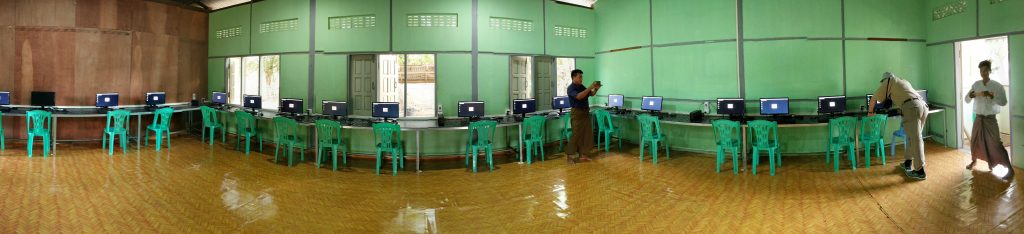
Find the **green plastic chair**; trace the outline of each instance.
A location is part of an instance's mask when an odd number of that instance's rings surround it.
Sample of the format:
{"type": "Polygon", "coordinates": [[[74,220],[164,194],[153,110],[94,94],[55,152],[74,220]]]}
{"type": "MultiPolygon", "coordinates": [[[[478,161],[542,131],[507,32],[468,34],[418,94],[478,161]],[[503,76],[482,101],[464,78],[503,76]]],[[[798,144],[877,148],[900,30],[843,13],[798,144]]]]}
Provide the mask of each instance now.
{"type": "Polygon", "coordinates": [[[598,129],[598,135],[597,139],[598,147],[600,147],[601,140],[603,135],[604,143],[604,147],[606,152],[608,152],[608,147],[610,140],[613,136],[618,139],[619,151],[622,147],[622,140],[619,134],[619,128],[615,127],[612,122],[610,113],[607,110],[599,109],[594,112],[597,119],[598,129]]]}
{"type": "Polygon", "coordinates": [[[759,120],[755,120],[748,123],[748,127],[753,131],[750,135],[750,140],[753,151],[753,160],[752,173],[756,175],[757,169],[759,162],[759,151],[767,151],[769,156],[770,174],[774,177],[776,169],[776,164],[781,167],[781,154],[778,137],[778,123],[771,121],[759,120]]]}
{"type": "Polygon", "coordinates": [[[840,154],[844,147],[846,147],[848,151],[848,157],[851,162],[853,169],[856,169],[855,146],[855,141],[853,131],[856,126],[856,118],[847,116],[831,119],[829,122],[828,127],[829,131],[828,136],[828,144],[826,154],[826,163],[828,163],[831,158],[834,157],[834,170],[838,172],[839,168],[840,154]]]}
{"type": "Polygon", "coordinates": [[[870,168],[871,148],[873,145],[877,144],[875,151],[882,161],[882,165],[886,165],[885,146],[884,139],[882,132],[886,129],[887,121],[887,115],[881,114],[877,114],[871,117],[866,117],[861,119],[860,134],[860,141],[865,149],[865,168],[870,168]]]}
{"type": "Polygon", "coordinates": [[[219,128],[222,132],[222,142],[226,142],[226,135],[224,126],[219,120],[217,115],[219,111],[207,106],[201,106],[200,108],[203,121],[203,125],[202,140],[205,141],[206,131],[209,128],[210,140],[210,145],[212,145],[215,137],[215,130],[219,128]]]}
{"type": "Polygon", "coordinates": [[[41,110],[33,110],[27,112],[26,125],[28,140],[27,148],[28,150],[28,157],[31,158],[33,154],[33,143],[36,136],[40,137],[43,140],[44,158],[49,155],[50,147],[50,128],[52,115],[50,112],[41,110]]]}
{"type": "Polygon", "coordinates": [[[126,154],[127,144],[127,132],[126,124],[130,116],[130,111],[121,109],[123,110],[116,110],[107,112],[106,123],[102,140],[104,148],[109,148],[108,156],[112,156],[114,148],[114,140],[115,136],[120,136],[120,145],[124,154],[126,154]],[[107,140],[109,137],[109,147],[107,144],[107,140]]]}
{"type": "Polygon", "coordinates": [[[567,144],[570,138],[571,140],[572,132],[571,119],[571,115],[570,113],[566,113],[562,118],[563,122],[563,127],[560,133],[561,140],[560,138],[559,141],[559,150],[557,151],[563,151],[563,141],[567,144]]]}
{"type": "Polygon", "coordinates": [[[525,144],[526,158],[527,164],[532,164],[533,155],[538,151],[541,157],[541,161],[545,161],[544,142],[545,126],[546,118],[543,116],[531,116],[526,119],[523,124],[523,130],[522,134],[523,144],[525,144]]]}
{"type": "Polygon", "coordinates": [[[466,165],[469,166],[469,159],[472,154],[472,168],[473,172],[477,172],[477,159],[479,150],[483,150],[486,154],[486,159],[491,171],[493,171],[493,139],[494,133],[497,127],[497,121],[486,120],[484,121],[471,122],[468,128],[470,133],[467,140],[466,165]]]}
{"type": "Polygon", "coordinates": [[[5,149],[4,136],[3,125],[2,116],[3,118],[3,114],[4,113],[0,112],[0,151],[6,150],[5,149]]]}
{"type": "Polygon", "coordinates": [[[392,123],[376,123],[372,125],[376,144],[376,173],[378,176],[382,165],[383,152],[390,152],[392,156],[392,167],[393,176],[397,175],[398,168],[400,167],[404,169],[404,158],[405,154],[402,140],[401,139],[401,128],[398,124],[392,123]]]}
{"type": "Polygon", "coordinates": [[[167,142],[167,147],[170,148],[171,146],[170,135],[170,127],[169,127],[172,115],[174,111],[171,107],[166,107],[156,110],[154,113],[154,119],[152,124],[146,127],[147,129],[144,140],[146,145],[148,146],[149,135],[149,131],[153,131],[155,133],[156,141],[156,150],[160,152],[162,140],[165,133],[166,134],[167,142]]]}
{"type": "Polygon", "coordinates": [[[741,137],[740,123],[735,121],[725,120],[716,120],[712,122],[712,126],[715,132],[715,142],[717,150],[716,165],[716,173],[720,171],[721,165],[724,161],[725,150],[732,150],[733,168],[734,174],[738,174],[738,153],[742,144],[741,137]]]}
{"type": "Polygon", "coordinates": [[[651,146],[652,163],[657,165],[657,149],[659,141],[665,145],[666,155],[667,160],[670,156],[670,151],[666,135],[661,132],[659,118],[645,114],[637,115],[637,118],[641,128],[640,155],[640,161],[643,161],[645,144],[649,142],[651,146]]]}
{"type": "Polygon", "coordinates": [[[307,147],[304,140],[297,135],[297,128],[298,124],[295,120],[279,116],[273,118],[275,129],[276,144],[275,147],[275,157],[274,162],[277,163],[280,149],[282,144],[287,146],[288,165],[290,168],[293,164],[293,153],[294,149],[299,149],[300,153],[300,160],[304,162],[304,153],[307,147]]]}
{"type": "Polygon", "coordinates": [[[236,145],[235,149],[239,151],[240,147],[241,139],[245,137],[245,152],[248,156],[250,152],[251,140],[254,136],[258,139],[260,152],[263,152],[263,139],[259,129],[255,118],[249,113],[240,110],[236,110],[234,113],[236,121],[236,145]]]}
{"type": "Polygon", "coordinates": [[[333,159],[332,163],[333,165],[333,170],[336,171],[338,167],[338,150],[341,149],[342,153],[343,164],[347,165],[347,148],[341,137],[342,127],[340,123],[332,120],[321,119],[315,122],[317,139],[318,138],[316,167],[320,169],[320,165],[323,161],[322,155],[329,153],[326,149],[330,149],[330,153],[333,159]]]}

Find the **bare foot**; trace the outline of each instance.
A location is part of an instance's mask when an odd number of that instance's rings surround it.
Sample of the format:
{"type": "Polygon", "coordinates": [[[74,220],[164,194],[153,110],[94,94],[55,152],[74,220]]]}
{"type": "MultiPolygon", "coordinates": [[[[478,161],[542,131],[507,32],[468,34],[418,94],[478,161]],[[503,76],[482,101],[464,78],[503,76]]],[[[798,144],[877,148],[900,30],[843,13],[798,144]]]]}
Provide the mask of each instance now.
{"type": "Polygon", "coordinates": [[[579,160],[582,161],[587,162],[592,161],[592,159],[588,157],[584,156],[581,156],[579,160]]]}

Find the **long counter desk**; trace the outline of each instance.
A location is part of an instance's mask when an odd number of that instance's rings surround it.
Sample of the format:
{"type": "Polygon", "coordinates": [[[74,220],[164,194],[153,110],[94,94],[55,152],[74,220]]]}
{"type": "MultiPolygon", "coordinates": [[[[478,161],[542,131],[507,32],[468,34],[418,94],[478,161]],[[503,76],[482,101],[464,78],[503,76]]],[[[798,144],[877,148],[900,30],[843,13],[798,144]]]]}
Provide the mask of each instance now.
{"type": "MultiPolygon", "coordinates": [[[[57,143],[58,119],[63,118],[106,118],[106,113],[95,107],[70,107],[62,110],[58,109],[48,109],[52,114],[50,125],[51,143],[51,155],[55,155],[57,150],[57,143]]],[[[134,138],[138,150],[141,147],[142,127],[143,124],[142,117],[146,115],[153,115],[155,109],[150,109],[140,106],[130,106],[132,107],[117,108],[131,111],[130,115],[136,117],[136,134],[134,138]]],[[[175,113],[183,112],[188,113],[189,117],[187,118],[189,122],[188,126],[191,126],[192,112],[200,109],[183,103],[176,104],[166,105],[160,107],[169,107],[173,108],[175,113]]],[[[4,116],[14,116],[25,117],[27,112],[38,108],[16,107],[4,113],[4,116]]],[[[130,117],[127,126],[131,126],[130,117]]],[[[98,129],[99,132],[104,129],[98,129]]]]}
{"type": "MultiPolygon", "coordinates": [[[[744,116],[744,121],[741,121],[742,154],[743,164],[743,170],[746,170],[746,162],[748,157],[747,136],[747,128],[746,121],[751,120],[763,120],[778,121],[779,128],[797,128],[820,127],[828,127],[828,122],[816,115],[797,115],[784,118],[776,118],[764,116],[744,116]]],[[[655,116],[658,116],[661,123],[670,125],[700,127],[712,128],[711,122],[729,118],[722,116],[707,116],[700,121],[695,122],[691,121],[689,114],[659,113],[655,116]]],[[[626,120],[635,120],[636,116],[646,112],[642,112],[631,110],[609,110],[614,118],[615,117],[626,120]]],[[[934,107],[928,111],[928,115],[933,115],[945,111],[945,109],[934,107]]],[[[840,116],[849,116],[858,117],[866,116],[866,113],[852,112],[840,116]]],[[[889,116],[898,119],[902,119],[899,114],[889,116]]],[[[860,129],[856,128],[854,136],[859,138],[859,134],[855,133],[860,129]]],[[[637,139],[640,139],[641,132],[637,131],[637,139]]],[[[944,130],[944,136],[948,135],[948,130],[944,130]]],[[[944,124],[946,122],[945,115],[942,115],[944,124]]]]}

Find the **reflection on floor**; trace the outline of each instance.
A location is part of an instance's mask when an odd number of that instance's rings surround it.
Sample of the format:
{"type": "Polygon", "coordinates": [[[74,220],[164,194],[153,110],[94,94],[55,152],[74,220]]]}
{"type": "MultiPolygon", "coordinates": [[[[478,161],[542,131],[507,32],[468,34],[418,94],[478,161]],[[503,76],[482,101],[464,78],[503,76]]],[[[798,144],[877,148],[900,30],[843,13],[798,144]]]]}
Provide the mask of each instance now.
{"type": "MultiPolygon", "coordinates": [[[[851,170],[848,162],[838,174],[820,157],[787,157],[775,177],[769,176],[766,164],[757,175],[714,172],[714,159],[708,156],[673,151],[673,159],[639,163],[637,149],[602,154],[596,161],[569,166],[559,154],[534,165],[502,163],[492,172],[470,173],[461,168],[424,171],[418,174],[409,169],[392,178],[388,170],[376,177],[366,159],[344,170],[315,169],[311,161],[292,167],[272,162],[273,155],[257,153],[247,156],[222,143],[209,146],[192,137],[175,137],[172,149],[156,152],[151,148],[110,157],[95,144],[62,144],[56,158],[26,157],[22,146],[10,144],[0,157],[0,232],[134,232],[245,232],[300,233],[452,232],[465,233],[511,232],[533,233],[592,232],[638,233],[643,232],[827,232],[996,233],[1024,231],[1024,201],[1019,177],[1008,184],[991,176],[982,162],[974,172],[962,169],[968,155],[935,145],[928,145],[928,181],[910,181],[895,167],[903,155],[890,156],[887,166],[874,159],[872,168],[851,170]]],[[[429,164],[458,164],[462,162],[433,162],[429,164]]]]}

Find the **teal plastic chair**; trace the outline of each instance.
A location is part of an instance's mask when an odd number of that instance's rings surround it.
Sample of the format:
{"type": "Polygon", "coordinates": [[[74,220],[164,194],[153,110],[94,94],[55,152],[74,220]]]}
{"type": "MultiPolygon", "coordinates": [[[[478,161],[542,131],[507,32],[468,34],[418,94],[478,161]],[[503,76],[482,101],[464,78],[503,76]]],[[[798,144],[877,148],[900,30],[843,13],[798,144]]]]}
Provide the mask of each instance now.
{"type": "Polygon", "coordinates": [[[735,121],[725,120],[716,120],[711,123],[715,133],[715,142],[717,150],[716,161],[716,173],[720,172],[721,165],[724,163],[725,150],[732,150],[733,168],[734,174],[738,174],[738,153],[742,144],[741,137],[740,123],[735,121]]]}
{"type": "Polygon", "coordinates": [[[6,150],[5,149],[4,136],[3,125],[2,116],[3,118],[3,114],[4,113],[0,112],[0,151],[6,150]]]}
{"type": "Polygon", "coordinates": [[[560,133],[559,146],[559,150],[557,151],[563,151],[563,141],[568,144],[569,139],[571,139],[572,134],[571,117],[571,113],[566,113],[562,118],[563,123],[563,127],[560,133]]]}
{"type": "Polygon", "coordinates": [[[404,158],[405,154],[402,140],[401,139],[401,128],[398,124],[392,123],[376,123],[372,125],[376,144],[376,173],[378,176],[382,165],[383,153],[390,152],[392,157],[392,167],[393,176],[397,175],[398,167],[404,169],[404,158]]]}
{"type": "Polygon", "coordinates": [[[240,147],[241,139],[245,137],[245,152],[248,156],[250,153],[251,140],[254,136],[258,139],[260,152],[263,152],[263,139],[259,129],[255,118],[249,113],[237,110],[234,113],[236,121],[236,144],[235,149],[239,151],[240,147]]]}
{"type": "Polygon", "coordinates": [[[894,131],[892,135],[893,135],[892,141],[890,145],[890,155],[896,155],[895,153],[896,141],[897,138],[902,138],[904,143],[903,145],[904,153],[905,154],[907,153],[907,149],[906,136],[905,132],[904,127],[901,123],[899,129],[895,131],[894,131]]]}
{"type": "Polygon", "coordinates": [[[322,119],[315,122],[318,144],[316,168],[319,168],[323,159],[322,155],[329,153],[332,157],[333,170],[336,171],[338,167],[338,150],[341,149],[343,157],[343,164],[347,165],[347,149],[346,145],[343,141],[341,135],[342,127],[340,123],[335,121],[322,119]],[[328,148],[331,151],[327,151],[328,148]]]}
{"type": "Polygon", "coordinates": [[[839,168],[840,154],[844,147],[846,147],[848,151],[848,156],[854,170],[856,168],[855,147],[855,141],[853,131],[856,124],[856,118],[847,116],[832,119],[829,121],[828,128],[828,142],[826,154],[826,163],[828,163],[830,159],[834,159],[834,170],[838,172],[839,168]]]}
{"type": "Polygon", "coordinates": [[[778,125],[776,122],[761,120],[756,120],[748,123],[748,126],[752,131],[750,135],[750,140],[753,151],[753,160],[752,173],[756,175],[759,162],[759,151],[767,151],[769,156],[770,174],[774,177],[776,169],[776,164],[781,167],[781,154],[778,137],[778,125]]]}
{"type": "Polygon", "coordinates": [[[652,164],[657,164],[657,157],[658,143],[661,142],[665,147],[667,160],[670,156],[670,151],[666,135],[662,134],[660,127],[660,120],[656,117],[645,114],[637,115],[637,118],[641,128],[640,153],[640,161],[643,162],[645,144],[650,143],[652,159],[652,164]]]}
{"type": "Polygon", "coordinates": [[[300,160],[304,162],[304,153],[307,147],[304,140],[297,135],[297,128],[298,124],[295,120],[279,116],[273,118],[276,139],[275,152],[275,157],[274,162],[277,163],[278,161],[279,152],[284,144],[287,148],[288,166],[291,167],[294,161],[293,153],[294,149],[298,149],[300,153],[300,160]]]}
{"type": "Polygon", "coordinates": [[[26,125],[28,140],[27,149],[29,158],[31,158],[33,154],[34,140],[37,136],[41,138],[43,142],[44,155],[42,156],[45,158],[49,155],[51,138],[50,131],[52,115],[50,112],[41,110],[27,111],[26,125]]]}
{"type": "Polygon", "coordinates": [[[209,144],[212,145],[215,138],[215,130],[219,128],[222,133],[222,142],[226,142],[226,135],[224,125],[218,120],[220,120],[217,115],[219,111],[207,106],[201,106],[200,108],[203,121],[203,125],[202,140],[205,141],[206,132],[207,128],[209,130],[210,142],[209,144]]]}
{"type": "Polygon", "coordinates": [[[527,164],[532,164],[532,159],[535,152],[539,151],[541,157],[541,161],[545,161],[544,142],[545,126],[546,118],[543,116],[531,116],[526,119],[523,124],[523,130],[522,134],[523,144],[525,145],[526,157],[527,164]]]}
{"type": "Polygon", "coordinates": [[[127,144],[127,127],[126,129],[127,122],[130,116],[130,111],[121,109],[123,110],[116,110],[107,112],[106,121],[102,142],[104,148],[109,148],[108,156],[112,156],[114,148],[114,140],[115,136],[120,136],[120,145],[124,154],[126,154],[127,144]],[[109,146],[106,144],[109,137],[109,146]]]}
{"type": "Polygon", "coordinates": [[[872,151],[871,147],[877,144],[877,148],[875,148],[875,152],[880,158],[882,162],[882,166],[886,164],[885,146],[883,134],[882,134],[886,127],[887,123],[887,115],[881,114],[876,114],[875,116],[862,118],[860,129],[860,141],[865,150],[865,168],[870,168],[870,160],[872,151]]]}
{"type": "Polygon", "coordinates": [[[598,135],[597,139],[598,147],[600,147],[601,140],[603,135],[604,143],[604,147],[606,152],[608,152],[608,147],[611,137],[615,137],[618,141],[619,151],[622,147],[622,139],[619,133],[619,128],[615,127],[612,122],[610,113],[607,110],[599,109],[594,112],[597,119],[598,129],[598,135]]]}
{"type": "Polygon", "coordinates": [[[148,146],[149,132],[152,131],[155,133],[156,141],[156,150],[159,151],[161,150],[161,145],[164,135],[166,134],[167,143],[167,147],[170,148],[171,146],[170,135],[170,123],[173,112],[173,109],[169,107],[165,107],[157,110],[154,113],[154,119],[152,124],[146,127],[147,129],[144,140],[146,145],[148,146]]]}
{"type": "Polygon", "coordinates": [[[477,164],[478,152],[482,149],[485,153],[487,162],[491,171],[494,169],[493,162],[493,139],[494,133],[497,127],[497,121],[486,120],[484,121],[478,121],[471,123],[468,128],[470,133],[467,140],[466,165],[469,166],[469,158],[472,157],[472,168],[473,172],[477,172],[477,164]]]}

